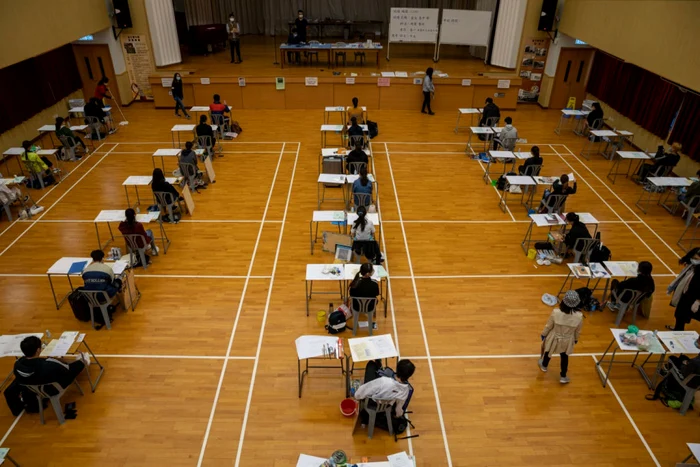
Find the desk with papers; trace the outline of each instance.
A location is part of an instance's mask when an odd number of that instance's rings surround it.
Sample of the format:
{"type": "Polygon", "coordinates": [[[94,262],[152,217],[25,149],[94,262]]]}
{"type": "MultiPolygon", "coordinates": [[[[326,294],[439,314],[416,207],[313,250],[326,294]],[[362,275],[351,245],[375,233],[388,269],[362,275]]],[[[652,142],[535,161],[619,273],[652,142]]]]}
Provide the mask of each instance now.
{"type": "Polygon", "coordinates": [[[298,397],[301,398],[304,378],[309,373],[309,369],[338,369],[338,365],[309,365],[309,359],[320,360],[338,360],[345,387],[345,398],[349,397],[348,357],[344,350],[344,346],[342,337],[330,336],[306,335],[298,337],[295,342],[298,364],[298,397]],[[306,363],[302,371],[302,360],[306,363]]]}
{"type": "Polygon", "coordinates": [[[562,129],[566,130],[564,122],[568,121],[571,122],[575,122],[575,124],[570,124],[568,130],[572,131],[576,134],[581,134],[581,129],[582,123],[590,112],[586,111],[569,109],[562,109],[560,118],[559,123],[557,127],[554,131],[558,136],[562,129]]]}
{"type": "MultiPolygon", "coordinates": [[[[360,268],[360,264],[307,264],[306,269],[305,283],[306,297],[306,313],[309,317],[309,305],[313,295],[335,295],[335,292],[313,292],[313,286],[314,282],[338,282],[340,298],[343,302],[346,298],[345,290],[358,272],[360,268]]],[[[386,295],[384,291],[384,279],[388,278],[388,274],[386,270],[383,266],[375,265],[372,279],[378,282],[380,293],[378,300],[384,300],[384,312],[385,318],[387,313],[387,304],[386,295]]]]}
{"type": "Polygon", "coordinates": [[[564,226],[566,223],[561,216],[552,214],[530,214],[529,216],[531,220],[521,245],[521,246],[526,256],[531,245],[534,243],[547,242],[548,238],[540,240],[533,240],[532,237],[534,227],[549,227],[549,231],[551,231],[553,227],[564,226]]]}
{"type": "MultiPolygon", "coordinates": [[[[126,221],[125,210],[102,210],[94,220],[99,249],[105,249],[114,239],[114,235],[110,223],[126,221]],[[98,225],[101,223],[107,224],[109,230],[110,238],[102,245],[98,225]]],[[[163,252],[165,255],[171,242],[168,238],[160,215],[160,211],[148,211],[148,212],[136,215],[136,221],[147,224],[154,221],[158,223],[161,236],[153,238],[155,240],[161,240],[163,245],[163,252]]]]}

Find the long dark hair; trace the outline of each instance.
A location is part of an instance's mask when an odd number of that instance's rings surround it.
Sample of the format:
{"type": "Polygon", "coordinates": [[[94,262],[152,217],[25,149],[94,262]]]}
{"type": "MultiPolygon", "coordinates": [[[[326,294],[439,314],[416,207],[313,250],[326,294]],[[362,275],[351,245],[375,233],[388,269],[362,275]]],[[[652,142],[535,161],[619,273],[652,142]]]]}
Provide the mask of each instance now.
{"type": "MultiPolygon", "coordinates": [[[[178,83],[177,79],[176,79],[179,75],[181,79],[180,73],[176,73],[178,72],[174,73],[173,80],[172,79],[173,83],[173,84],[178,83]]],[[[181,80],[180,79],[180,84],[181,82],[181,80]]]]}
{"type": "Polygon", "coordinates": [[[353,107],[356,108],[358,107],[359,99],[357,97],[353,97],[352,99],[353,107]]]}
{"type": "Polygon", "coordinates": [[[360,269],[354,278],[350,286],[351,289],[357,287],[360,281],[365,275],[369,274],[371,275],[374,271],[373,267],[371,263],[363,263],[360,268],[360,269]]]}
{"type": "Polygon", "coordinates": [[[426,71],[426,75],[432,79],[433,74],[433,70],[434,71],[432,67],[428,67],[426,71]]]}
{"type": "Polygon", "coordinates": [[[130,208],[127,208],[125,212],[126,221],[127,225],[132,226],[136,224],[136,214],[134,209],[130,208]]]}
{"type": "Polygon", "coordinates": [[[359,179],[362,186],[366,186],[369,182],[366,165],[361,167],[359,173],[360,177],[359,179]]]}
{"type": "Polygon", "coordinates": [[[153,187],[156,183],[160,183],[166,180],[162,170],[159,168],[157,168],[153,170],[152,177],[152,185],[153,187]]]}
{"type": "Polygon", "coordinates": [[[355,220],[353,225],[355,229],[359,227],[360,231],[364,232],[364,230],[367,224],[366,214],[367,214],[366,208],[363,206],[361,206],[357,208],[357,219],[355,220]]]}
{"type": "Polygon", "coordinates": [[[55,122],[56,131],[58,132],[60,130],[61,126],[64,121],[64,118],[62,117],[56,117],[55,122]]]}
{"type": "Polygon", "coordinates": [[[568,212],[566,216],[566,221],[573,223],[573,224],[578,223],[580,218],[579,217],[576,213],[572,212],[568,212]]]}

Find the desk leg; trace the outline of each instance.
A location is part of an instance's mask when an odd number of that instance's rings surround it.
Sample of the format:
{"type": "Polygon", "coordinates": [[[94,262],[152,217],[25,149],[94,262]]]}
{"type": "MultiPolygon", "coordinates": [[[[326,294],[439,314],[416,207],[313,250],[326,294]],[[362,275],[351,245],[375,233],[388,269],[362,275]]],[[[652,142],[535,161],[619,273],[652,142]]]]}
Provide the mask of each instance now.
{"type": "Polygon", "coordinates": [[[86,367],[86,371],[91,388],[92,392],[94,393],[100,381],[105,369],[86,342],[84,338],[81,344],[85,345],[87,351],[90,355],[91,359],[91,366],[93,363],[98,365],[100,369],[96,379],[93,382],[91,374],[89,370],[89,366],[86,367]]]}
{"type": "Polygon", "coordinates": [[[307,318],[309,315],[309,303],[310,299],[309,288],[309,281],[307,280],[305,280],[305,289],[306,295],[305,293],[306,301],[306,312],[307,318]]]}
{"type": "Polygon", "coordinates": [[[313,256],[314,244],[316,239],[315,238],[313,234],[313,220],[309,222],[310,244],[310,251],[313,256]]]}
{"type": "Polygon", "coordinates": [[[101,250],[102,249],[102,245],[99,232],[98,224],[99,223],[95,222],[96,233],[98,242],[98,246],[101,250]]]}
{"type": "Polygon", "coordinates": [[[647,208],[644,208],[641,204],[645,194],[646,190],[644,190],[644,184],[642,187],[642,191],[639,199],[636,204],[636,205],[643,213],[647,214],[647,210],[650,203],[652,194],[651,187],[648,193],[649,193],[646,204],[647,208]]]}
{"type": "Polygon", "coordinates": [[[8,454],[6,454],[5,458],[11,462],[14,466],[19,467],[20,467],[18,463],[8,454]]]}
{"type": "Polygon", "coordinates": [[[465,152],[467,152],[467,150],[471,150],[473,155],[474,153],[474,152],[471,145],[471,141],[473,133],[472,133],[470,129],[470,133],[468,138],[467,145],[465,149],[465,152]]]}
{"type": "Polygon", "coordinates": [[[492,161],[490,157],[486,165],[485,170],[483,177],[484,181],[487,185],[490,183],[490,168],[492,161]]]}
{"type": "Polygon", "coordinates": [[[564,281],[561,288],[557,295],[557,299],[558,298],[563,294],[566,287],[567,282],[571,279],[571,284],[570,284],[568,289],[570,289],[573,284],[573,280],[571,271],[570,271],[564,281]]]}
{"type": "Polygon", "coordinates": [[[284,69],[285,63],[285,59],[286,59],[284,51],[280,47],[280,57],[281,69],[284,69]]]}
{"type": "Polygon", "coordinates": [[[560,119],[559,123],[557,127],[554,131],[557,135],[560,135],[560,132],[564,118],[564,114],[563,113],[560,117],[560,119]]]}
{"type": "Polygon", "coordinates": [[[456,134],[458,133],[459,125],[461,114],[461,113],[458,109],[458,116],[456,124],[454,131],[455,135],[456,134]]]}
{"type": "MultiPolygon", "coordinates": [[[[612,183],[614,185],[616,181],[617,171],[621,162],[621,158],[619,157],[615,158],[615,156],[613,156],[611,160],[611,166],[610,170],[607,175],[607,177],[612,183]]],[[[631,161],[630,159],[630,163],[631,165],[631,161]]]]}
{"type": "Polygon", "coordinates": [[[505,213],[507,209],[507,195],[509,191],[509,186],[505,186],[501,193],[499,193],[500,197],[499,198],[499,208],[505,213]]]}
{"type": "Polygon", "coordinates": [[[609,363],[607,372],[602,373],[605,375],[603,379],[601,374],[600,365],[603,361],[605,356],[615,341],[614,337],[613,339],[601,358],[596,364],[598,368],[599,374],[600,379],[601,377],[602,387],[606,387],[612,367],[617,348],[614,349],[609,363]]]}
{"type": "Polygon", "coordinates": [[[532,231],[533,229],[534,221],[531,220],[531,222],[526,233],[523,241],[521,244],[521,246],[525,254],[526,256],[531,242],[532,231]]]}
{"type": "Polygon", "coordinates": [[[56,306],[57,311],[60,307],[60,305],[57,299],[54,287],[52,282],[51,275],[52,274],[47,274],[51,289],[56,306]]]}
{"type": "Polygon", "coordinates": [[[162,239],[163,246],[164,252],[164,254],[167,254],[167,252],[171,242],[170,242],[165,231],[163,222],[160,220],[158,221],[162,239]]]}
{"type": "Polygon", "coordinates": [[[306,368],[303,373],[301,370],[301,362],[298,358],[298,397],[301,398],[302,393],[302,389],[303,379],[305,375],[308,371],[308,360],[306,360],[306,368]]]}

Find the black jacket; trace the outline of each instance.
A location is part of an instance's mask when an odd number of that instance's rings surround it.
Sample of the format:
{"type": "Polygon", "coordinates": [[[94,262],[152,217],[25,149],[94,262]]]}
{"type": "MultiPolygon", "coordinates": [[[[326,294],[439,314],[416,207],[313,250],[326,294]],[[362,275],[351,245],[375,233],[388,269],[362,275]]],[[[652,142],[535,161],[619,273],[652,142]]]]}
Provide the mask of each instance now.
{"type": "Polygon", "coordinates": [[[93,117],[97,117],[102,123],[106,115],[102,108],[99,105],[89,102],[84,105],[84,112],[85,116],[93,117]]]}
{"type": "MultiPolygon", "coordinates": [[[[377,283],[370,278],[361,278],[356,287],[350,287],[349,292],[350,297],[365,298],[376,298],[379,294],[379,287],[377,283]]],[[[361,309],[360,308],[359,302],[355,302],[354,305],[357,309],[361,309]]],[[[372,311],[374,308],[371,304],[368,308],[368,311],[372,311]]]]}
{"type": "Polygon", "coordinates": [[[480,126],[485,126],[487,119],[494,117],[500,118],[500,110],[498,106],[494,103],[489,103],[483,107],[482,117],[480,121],[480,126]]]}
{"type": "Polygon", "coordinates": [[[633,278],[627,279],[619,283],[615,291],[619,294],[626,289],[635,290],[645,292],[645,295],[652,295],[655,291],[655,284],[653,278],[650,276],[639,275],[633,278]]]}
{"type": "Polygon", "coordinates": [[[171,87],[173,97],[179,97],[181,100],[183,97],[183,89],[182,80],[179,81],[175,79],[174,78],[171,87]]]}
{"type": "Polygon", "coordinates": [[[31,358],[22,357],[15,362],[13,371],[15,376],[20,384],[33,385],[39,385],[57,382],[64,388],[68,387],[73,381],[73,377],[68,369],[68,365],[54,359],[48,358],[31,358]]]}
{"type": "Polygon", "coordinates": [[[166,192],[171,193],[173,197],[173,201],[177,201],[180,197],[180,195],[176,189],[169,183],[165,180],[158,183],[153,183],[151,186],[153,192],[166,192]]]}
{"type": "Polygon", "coordinates": [[[592,238],[586,226],[582,222],[578,221],[574,222],[570,230],[566,234],[564,242],[569,249],[573,248],[579,238],[585,238],[583,239],[592,238]]]}
{"type": "Polygon", "coordinates": [[[359,162],[364,162],[366,165],[368,162],[368,157],[366,153],[361,149],[355,149],[349,153],[346,157],[346,164],[348,168],[348,171],[350,171],[350,163],[359,162]]]}
{"type": "Polygon", "coordinates": [[[213,131],[210,125],[206,123],[200,123],[200,124],[196,126],[196,132],[197,136],[210,136],[213,141],[214,137],[213,131]]]}
{"type": "Polygon", "coordinates": [[[595,109],[589,113],[586,118],[589,125],[590,126],[592,126],[596,120],[602,119],[604,116],[602,109],[600,110],[595,110],[595,109]]]}

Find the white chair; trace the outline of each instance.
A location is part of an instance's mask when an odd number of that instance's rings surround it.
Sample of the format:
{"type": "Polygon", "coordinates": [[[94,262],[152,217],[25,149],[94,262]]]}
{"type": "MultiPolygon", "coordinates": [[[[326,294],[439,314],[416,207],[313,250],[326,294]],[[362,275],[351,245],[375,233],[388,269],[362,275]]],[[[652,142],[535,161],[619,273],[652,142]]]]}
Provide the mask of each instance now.
{"type": "Polygon", "coordinates": [[[205,154],[201,158],[203,163],[205,159],[207,157],[213,158],[214,151],[213,142],[211,137],[207,135],[203,135],[198,137],[198,147],[205,150],[205,154]]]}
{"type": "Polygon", "coordinates": [[[220,141],[224,139],[224,135],[227,130],[228,125],[227,120],[225,116],[221,114],[210,114],[211,122],[218,127],[216,131],[218,137],[220,141]]]}
{"type": "Polygon", "coordinates": [[[359,324],[359,315],[367,315],[368,319],[368,325],[369,335],[371,336],[373,332],[374,317],[376,312],[377,300],[376,298],[364,298],[350,297],[350,306],[353,316],[353,336],[356,335],[359,324]]]}
{"type": "Polygon", "coordinates": [[[386,416],[388,429],[391,436],[394,436],[391,411],[393,410],[393,405],[389,402],[376,401],[370,398],[361,400],[357,416],[356,422],[353,429],[353,435],[361,421],[361,411],[364,410],[368,413],[369,417],[367,428],[368,430],[368,438],[372,440],[377,414],[382,412],[386,416]]]}
{"type": "Polygon", "coordinates": [[[93,141],[95,140],[102,141],[102,131],[103,125],[97,117],[89,116],[85,116],[85,122],[88,126],[90,130],[91,138],[93,141]]]}
{"type": "Polygon", "coordinates": [[[545,209],[547,214],[560,214],[567,197],[567,195],[561,194],[550,194],[544,202],[545,209]]]}
{"type": "Polygon", "coordinates": [[[503,150],[508,151],[513,151],[515,148],[517,142],[517,138],[513,137],[501,139],[497,137],[496,139],[502,147],[503,150]]]}
{"type": "MultiPolygon", "coordinates": [[[[154,192],[154,196],[157,204],[162,211],[166,211],[168,215],[171,222],[176,222],[174,215],[175,211],[175,207],[180,208],[179,198],[174,200],[174,196],[169,192],[154,192]]],[[[181,208],[179,212],[182,212],[181,208]]]]}
{"type": "Polygon", "coordinates": [[[125,237],[127,248],[130,254],[130,263],[132,266],[136,264],[136,259],[135,255],[139,254],[139,257],[141,264],[144,269],[147,269],[148,265],[146,251],[149,249],[147,245],[146,240],[141,234],[128,234],[123,236],[125,237]],[[139,246],[140,242],[144,244],[143,246],[139,246]]]}
{"type": "Polygon", "coordinates": [[[522,176],[529,176],[533,177],[539,175],[541,170],[542,165],[528,165],[530,166],[525,166],[523,170],[522,176]]]}
{"type": "Polygon", "coordinates": [[[679,368],[676,367],[672,360],[669,360],[669,370],[671,374],[685,391],[685,395],[680,410],[680,414],[685,415],[689,407],[695,396],[695,394],[700,388],[700,375],[696,374],[692,374],[686,377],[682,373],[679,368]],[[692,387],[688,385],[695,380],[692,387]]]}
{"type": "Polygon", "coordinates": [[[72,161],[76,161],[76,150],[77,144],[73,137],[64,135],[58,135],[58,137],[61,142],[63,146],[64,154],[64,159],[72,161]]]}
{"type": "Polygon", "coordinates": [[[693,219],[694,213],[700,209],[700,195],[696,195],[679,203],[680,205],[685,210],[686,214],[686,224],[685,222],[686,227],[690,226],[693,219]]]}
{"type": "Polygon", "coordinates": [[[364,135],[353,135],[349,137],[349,147],[354,148],[360,148],[360,149],[365,147],[365,139],[364,135]]]}
{"type": "Polygon", "coordinates": [[[372,202],[371,194],[365,193],[352,193],[352,202],[355,212],[361,206],[368,208],[372,202]]]}
{"type": "MultiPolygon", "coordinates": [[[[79,289],[80,293],[85,297],[89,305],[91,318],[91,322],[93,329],[96,329],[94,315],[96,307],[99,309],[103,318],[105,325],[108,330],[111,330],[111,324],[109,314],[109,306],[112,305],[112,300],[108,295],[106,291],[100,290],[89,290],[79,289]]],[[[115,297],[119,297],[116,294],[115,297]]]]}
{"type": "Polygon", "coordinates": [[[190,163],[180,162],[180,170],[188,185],[190,190],[198,192],[197,182],[197,178],[198,172],[197,168],[194,164],[190,163]]]}
{"type": "Polygon", "coordinates": [[[576,242],[573,247],[574,255],[574,263],[578,263],[587,264],[590,262],[590,257],[593,250],[598,244],[600,242],[594,238],[578,238],[576,242]]]}
{"type": "MultiPolygon", "coordinates": [[[[49,399],[59,422],[61,425],[66,422],[60,399],[68,388],[63,388],[56,382],[40,385],[24,385],[36,395],[38,401],[41,425],[45,424],[43,404],[43,399],[49,399]],[[56,395],[50,395],[46,392],[47,387],[51,387],[55,389],[56,395]]],[[[81,395],[85,394],[76,379],[73,383],[77,388],[81,395]]]]}
{"type": "Polygon", "coordinates": [[[632,324],[636,323],[637,308],[645,294],[643,291],[627,289],[624,289],[618,296],[612,292],[611,293],[612,298],[616,299],[614,311],[617,311],[616,326],[619,326],[625,314],[629,310],[631,310],[632,324]]]}
{"type": "Polygon", "coordinates": [[[347,169],[349,174],[359,174],[362,167],[368,168],[367,167],[368,163],[362,162],[351,162],[347,164],[347,169]]]}

